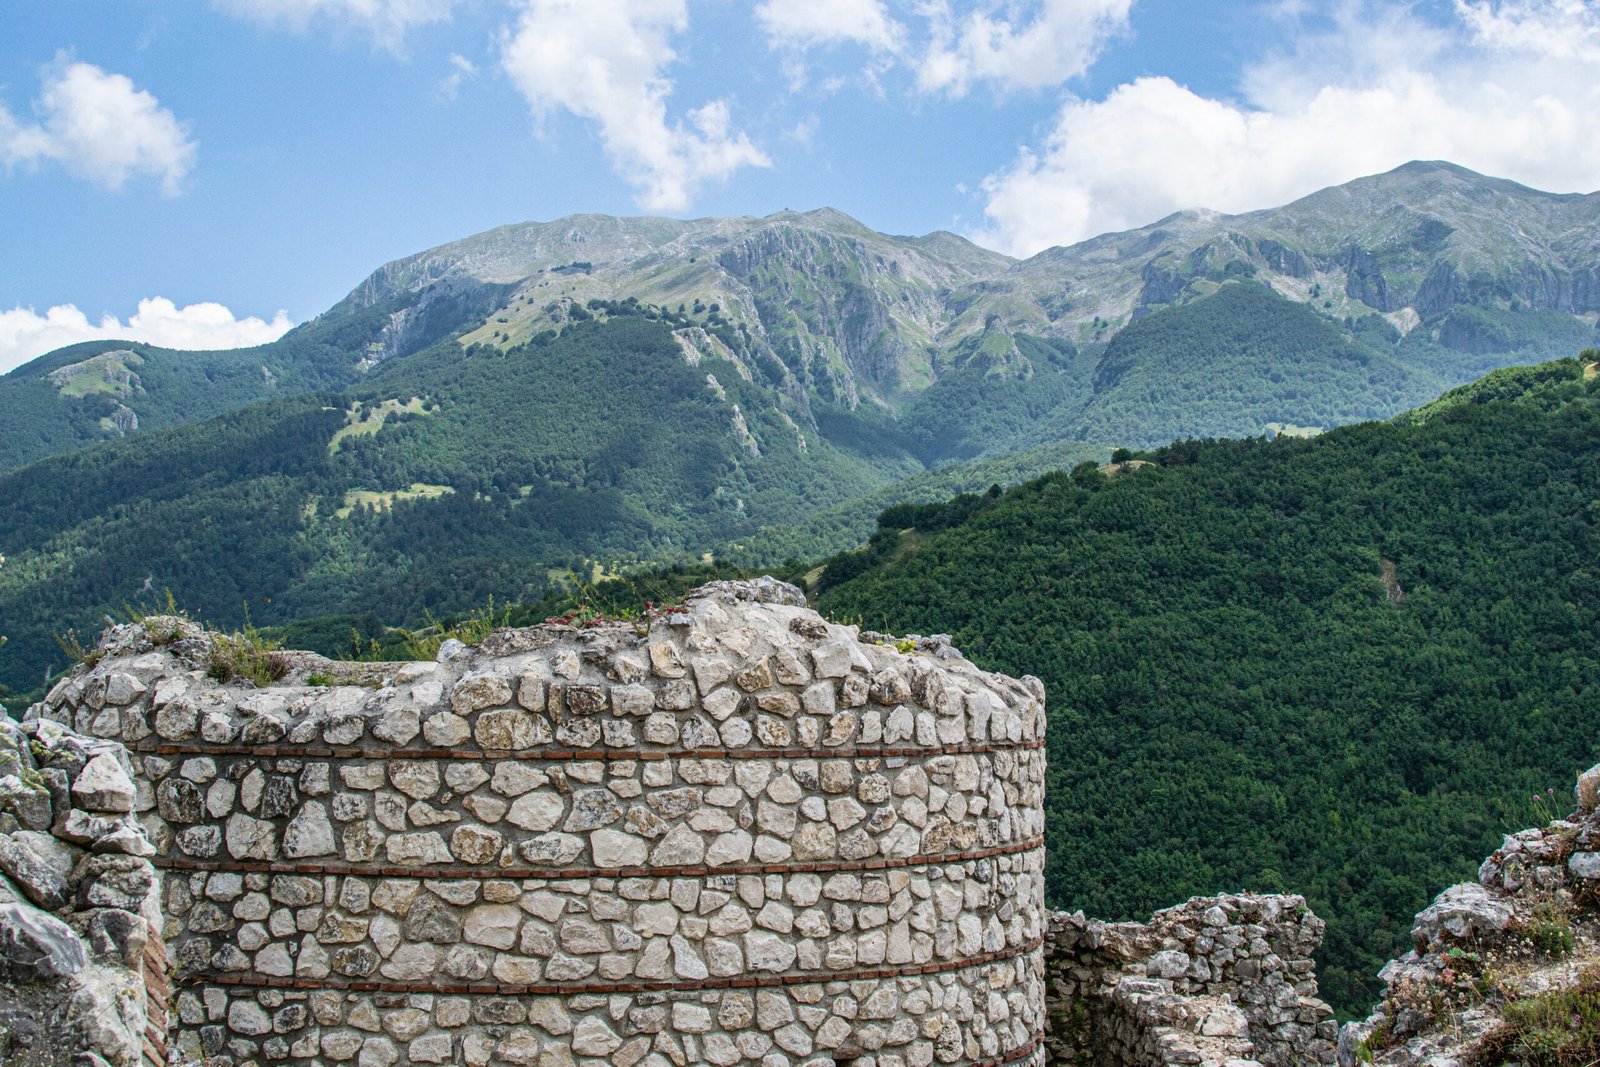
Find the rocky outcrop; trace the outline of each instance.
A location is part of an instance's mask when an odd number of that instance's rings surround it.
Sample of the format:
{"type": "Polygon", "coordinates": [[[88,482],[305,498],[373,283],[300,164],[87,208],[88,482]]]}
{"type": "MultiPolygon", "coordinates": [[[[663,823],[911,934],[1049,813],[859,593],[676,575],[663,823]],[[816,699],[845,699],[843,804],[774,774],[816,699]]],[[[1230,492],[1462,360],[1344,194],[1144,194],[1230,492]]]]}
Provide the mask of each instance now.
{"type": "MultiPolygon", "coordinates": [[[[1412,950],[1387,964],[1378,975],[1384,986],[1382,1001],[1367,1019],[1345,1025],[1339,1036],[1340,1067],[1459,1067],[1466,1064],[1591,1062],[1600,1051],[1600,907],[1600,764],[1581,774],[1576,787],[1576,809],[1570,816],[1510,835],[1480,866],[1478,880],[1446,888],[1414,921],[1412,950]]],[[[1540,803],[1554,803],[1550,793],[1540,803]]]]}
{"type": "Polygon", "coordinates": [[[133,814],[139,796],[127,751],[117,742],[81,736],[58,722],[14,723],[0,711],[0,1062],[45,1067],[127,1067],[165,1063],[166,952],[160,940],[157,879],[148,857],[154,852],[133,814]]]}

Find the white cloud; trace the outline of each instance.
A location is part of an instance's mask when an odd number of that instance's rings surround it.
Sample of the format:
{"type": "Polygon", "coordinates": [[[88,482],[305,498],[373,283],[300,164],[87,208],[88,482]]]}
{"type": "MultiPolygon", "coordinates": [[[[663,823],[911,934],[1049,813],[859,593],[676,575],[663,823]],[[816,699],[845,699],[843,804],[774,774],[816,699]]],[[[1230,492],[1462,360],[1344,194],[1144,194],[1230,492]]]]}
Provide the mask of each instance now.
{"type": "Polygon", "coordinates": [[[809,47],[822,44],[853,42],[884,50],[895,50],[899,45],[903,27],[890,17],[881,0],[764,0],[755,11],[756,18],[773,46],[809,47]]]}
{"type": "Polygon", "coordinates": [[[677,59],[670,39],[688,28],[685,0],[525,0],[516,28],[503,38],[502,67],[539,116],[559,107],[597,123],[601,142],[622,176],[639,190],[638,201],[648,210],[685,211],[703,182],[724,180],[743,167],[771,165],[767,156],[742,132],[733,129],[728,102],[718,99],[686,113],[687,122],[668,122],[666,102],[674,87],[663,71],[677,59]]]}
{"type": "Polygon", "coordinates": [[[974,82],[990,82],[1003,91],[1030,90],[1056,85],[1086,72],[1109,37],[1126,26],[1131,0],[1044,0],[1036,5],[1007,0],[992,0],[958,15],[946,0],[932,0],[923,7],[931,27],[931,43],[918,61],[917,80],[921,90],[959,96],[966,94],[974,82]]]}
{"type": "Polygon", "coordinates": [[[1132,0],[979,0],[955,4],[948,0],[914,0],[908,20],[895,19],[882,0],[764,0],[755,13],[771,47],[798,50],[839,43],[858,43],[895,58],[913,71],[918,91],[960,98],[981,82],[1003,92],[1037,89],[1059,84],[1086,72],[1107,40],[1125,28],[1132,0]]]}
{"type": "Polygon", "coordinates": [[[1578,59],[1591,63],[1600,62],[1600,12],[1590,0],[1458,0],[1457,7],[1463,19],[1485,45],[1505,50],[1530,52],[1560,59],[1578,59]]]}
{"type": "Polygon", "coordinates": [[[1596,61],[1576,47],[1575,19],[1588,15],[1568,0],[1508,0],[1499,4],[1460,3],[1449,25],[1424,24],[1404,9],[1352,3],[1342,9],[1335,32],[1303,42],[1295,54],[1246,73],[1243,103],[1203,97],[1166,78],[1143,78],[1118,87],[1101,100],[1068,100],[1044,142],[985,180],[987,226],[975,239],[1016,255],[1106,232],[1144,224],[1180,208],[1205,207],[1234,212],[1285,202],[1320,188],[1391,168],[1412,159],[1443,159],[1543,188],[1566,190],[1600,187],[1600,76],[1596,61]]]}
{"type": "Polygon", "coordinates": [[[457,0],[213,0],[213,5],[225,12],[271,25],[284,25],[297,32],[304,32],[314,24],[327,24],[368,34],[376,44],[391,51],[399,51],[409,31],[419,26],[449,20],[457,0]]]}
{"type": "Polygon", "coordinates": [[[148,92],[137,88],[129,78],[81,61],[59,65],[47,75],[35,107],[38,123],[21,122],[0,103],[0,158],[8,167],[54,160],[71,173],[113,190],[121,188],[132,174],[159,177],[166,195],[177,195],[194,164],[197,148],[183,125],[148,92]]]}
{"type": "Polygon", "coordinates": [[[451,68],[449,72],[435,84],[435,90],[439,97],[446,101],[454,101],[458,95],[461,84],[465,81],[474,79],[478,73],[478,68],[472,61],[457,53],[451,52],[447,58],[451,68]]]}
{"type": "Polygon", "coordinates": [[[184,350],[219,349],[256,346],[278,339],[294,325],[281,309],[270,323],[256,317],[237,318],[226,306],[208,301],[180,307],[160,296],[141,300],[136,311],[125,324],[109,313],[96,324],[73,304],[54,305],[43,316],[23,307],[0,312],[0,375],[61,346],[92,340],[122,340],[184,350]]]}

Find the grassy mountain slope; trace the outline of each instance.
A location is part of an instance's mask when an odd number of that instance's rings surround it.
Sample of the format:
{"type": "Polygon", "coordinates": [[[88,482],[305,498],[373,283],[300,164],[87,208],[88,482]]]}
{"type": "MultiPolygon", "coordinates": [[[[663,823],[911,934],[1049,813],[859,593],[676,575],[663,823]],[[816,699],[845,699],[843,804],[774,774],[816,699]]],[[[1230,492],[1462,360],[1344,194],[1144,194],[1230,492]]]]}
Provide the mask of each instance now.
{"type": "Polygon", "coordinates": [[[0,471],[111,436],[203,418],[274,396],[357,385],[375,369],[454,335],[460,343],[510,350],[589,316],[592,304],[641,303],[694,324],[755,380],[781,393],[785,414],[813,436],[852,422],[929,464],[998,455],[1085,433],[1112,443],[1150,443],[1193,432],[1254,434],[1276,425],[1319,426],[1393,412],[1502,365],[1547,359],[1594,342],[1600,295],[1600,197],[1547,194],[1441,163],[1415,163],[1312,195],[1284,207],[1235,216],[1193,211],[1016,262],[946,232],[908,238],[882,234],[833,209],[693,220],[585,215],[498,228],[379,267],[334,308],[272,345],[241,352],[175,353],[122,344],[53,355],[0,379],[0,471]],[[1305,310],[1289,342],[1311,339],[1310,312],[1325,323],[1315,352],[1277,347],[1288,313],[1267,301],[1229,305],[1252,323],[1197,313],[1180,328],[1214,331],[1204,365],[1231,380],[1123,373],[1125,388],[1107,388],[1117,368],[1098,365],[1114,341],[1113,364],[1162,332],[1154,325],[1124,341],[1124,333],[1209,300],[1240,281],[1255,281],[1305,310]],[[1366,380],[1337,366],[1335,332],[1346,347],[1373,353],[1366,380]]]}
{"type": "Polygon", "coordinates": [[[377,355],[413,352],[449,335],[463,319],[481,315],[498,302],[498,291],[489,286],[458,290],[443,287],[394,295],[372,305],[321,318],[291,331],[278,341],[254,348],[218,351],[178,351],[141,344],[90,342],[57,350],[0,377],[0,474],[43,458],[132,433],[202,420],[264,400],[315,390],[343,388],[358,380],[377,355]]]}
{"type": "Polygon", "coordinates": [[[1345,427],[1317,438],[1179,443],[1151,455],[1157,463],[1108,478],[1087,467],[1037,480],[993,500],[971,497],[944,508],[894,509],[866,552],[839,558],[822,576],[821,608],[891,632],[948,632],[981,664],[1042,676],[1050,691],[1049,892],[1055,905],[1131,917],[1190,894],[1246,888],[1301,890],[1331,925],[1320,972],[1323,991],[1346,1011],[1370,1003],[1376,969],[1405,939],[1413,915],[1439,887],[1471,874],[1466,862],[1526,821],[1525,798],[1594,760],[1593,706],[1600,695],[1600,573],[1593,564],[1600,546],[1600,396],[1576,360],[1502,374],[1403,419],[1345,427]]]}
{"type": "Polygon", "coordinates": [[[768,389],[741,376],[741,367],[706,354],[691,366],[668,324],[622,307],[607,322],[587,321],[508,352],[480,346],[464,353],[452,342],[382,366],[356,394],[311,394],[258,405],[219,419],[126,439],[48,460],[0,478],[0,617],[11,640],[0,654],[0,680],[17,690],[32,689],[47,667],[65,663],[51,631],[96,631],[101,615],[169,588],[190,609],[227,624],[239,622],[246,607],[263,624],[308,615],[376,610],[396,622],[479,603],[492,592],[504,599],[538,599],[550,572],[580,557],[625,561],[677,558],[768,526],[783,526],[922,469],[905,453],[865,457],[796,426],[768,389]]]}
{"type": "MultiPolygon", "coordinates": [[[[1549,194],[1442,162],[1413,162],[1390,171],[1323,190],[1284,206],[1232,216],[1205,211],[1184,211],[1144,227],[1042,252],[987,286],[970,314],[988,315],[987,299],[1009,305],[1012,327],[1082,341],[1115,330],[1151,308],[1201,297],[1226,281],[1251,276],[1340,320],[1385,315],[1406,334],[1420,326],[1437,342],[1440,319],[1459,306],[1493,307],[1516,315],[1555,311],[1593,324],[1600,307],[1600,242],[1595,225],[1600,195],[1549,194]]],[[[1534,326],[1529,350],[1546,350],[1556,341],[1534,326]]],[[[1462,340],[1447,334],[1446,348],[1462,340]]]]}

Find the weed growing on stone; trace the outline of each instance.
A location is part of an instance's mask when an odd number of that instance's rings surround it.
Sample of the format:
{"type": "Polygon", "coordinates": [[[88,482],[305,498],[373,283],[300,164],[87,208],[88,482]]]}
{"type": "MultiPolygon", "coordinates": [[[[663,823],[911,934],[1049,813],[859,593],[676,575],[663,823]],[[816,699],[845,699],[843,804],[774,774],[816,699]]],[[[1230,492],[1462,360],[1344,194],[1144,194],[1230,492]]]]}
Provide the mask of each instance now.
{"type": "MultiPolygon", "coordinates": [[[[613,613],[593,605],[599,598],[592,586],[580,585],[580,592],[587,594],[577,605],[561,615],[547,617],[544,622],[554,625],[568,625],[577,628],[589,628],[612,622],[626,622],[631,624],[636,633],[642,636],[646,635],[656,620],[671,615],[684,613],[688,610],[680,605],[657,605],[653,600],[644,600],[642,610],[618,606],[613,613]]],[[[628,581],[629,588],[636,588],[628,581]]]]}
{"type": "Polygon", "coordinates": [[[1508,1002],[1502,1010],[1502,1025],[1483,1038],[1472,1059],[1473,1064],[1486,1065],[1520,1061],[1528,1067],[1589,1067],[1600,1060],[1600,968],[1590,967],[1581,974],[1576,985],[1508,1002]]]}
{"type": "Polygon", "coordinates": [[[1572,922],[1573,909],[1571,903],[1551,899],[1539,902],[1531,910],[1527,918],[1520,921],[1520,932],[1537,951],[1550,958],[1563,958],[1572,952],[1575,940],[1572,922]]]}
{"type": "Polygon", "coordinates": [[[1458,947],[1452,947],[1440,956],[1444,966],[1438,979],[1443,989],[1443,1003],[1438,1015],[1459,1009],[1483,1000],[1485,988],[1482,971],[1483,960],[1479,953],[1468,951],[1458,947]]]}
{"type": "Polygon", "coordinates": [[[1558,820],[1561,816],[1557,810],[1560,805],[1555,790],[1548,787],[1543,793],[1536,792],[1532,794],[1532,806],[1535,825],[1542,827],[1558,820]]]}
{"type": "Polygon", "coordinates": [[[263,688],[287,674],[288,665],[277,653],[280,646],[279,640],[266,638],[251,622],[247,610],[243,628],[230,634],[219,633],[214,636],[208,660],[207,675],[220,682],[247,681],[263,688]]]}
{"type": "Polygon", "coordinates": [[[56,643],[66,655],[77,663],[92,667],[97,664],[104,655],[104,650],[92,645],[88,646],[83,645],[73,629],[69,628],[64,634],[60,633],[54,635],[56,643]]]}
{"type": "Polygon", "coordinates": [[[163,589],[163,597],[152,607],[124,604],[122,612],[129,622],[143,626],[150,641],[158,647],[176,641],[183,633],[183,623],[191,620],[190,614],[178,605],[171,589],[163,589]]]}
{"type": "MultiPolygon", "coordinates": [[[[547,617],[545,623],[553,625],[568,625],[577,628],[586,628],[595,626],[613,619],[586,601],[580,603],[562,615],[547,617]]],[[[628,616],[619,615],[613,618],[620,621],[628,616]]]]}
{"type": "Polygon", "coordinates": [[[424,613],[425,625],[417,630],[403,630],[406,655],[413,660],[434,660],[444,641],[454,639],[470,646],[479,644],[493,633],[495,629],[509,625],[511,608],[507,606],[497,610],[492,594],[484,606],[473,610],[466,617],[448,627],[429,612],[424,613]]]}
{"type": "Polygon", "coordinates": [[[1392,1034],[1392,1024],[1386,1018],[1372,1033],[1357,1043],[1355,1050],[1358,1063],[1369,1065],[1374,1063],[1376,1051],[1380,1051],[1388,1047],[1392,1034]]]}

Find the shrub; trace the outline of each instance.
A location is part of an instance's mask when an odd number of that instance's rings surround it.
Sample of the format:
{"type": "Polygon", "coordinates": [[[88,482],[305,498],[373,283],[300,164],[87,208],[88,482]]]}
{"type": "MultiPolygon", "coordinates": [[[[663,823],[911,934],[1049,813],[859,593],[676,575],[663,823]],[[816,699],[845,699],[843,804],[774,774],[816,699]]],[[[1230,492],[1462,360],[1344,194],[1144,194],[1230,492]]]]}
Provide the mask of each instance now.
{"type": "Polygon", "coordinates": [[[280,643],[263,635],[250,621],[247,612],[244,628],[231,634],[218,634],[214,636],[208,660],[208,675],[219,682],[246,681],[263,688],[287,674],[288,664],[278,652],[280,643]]]}

